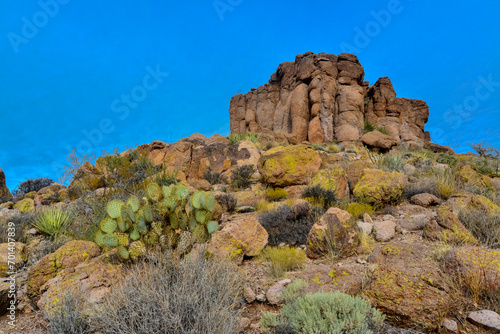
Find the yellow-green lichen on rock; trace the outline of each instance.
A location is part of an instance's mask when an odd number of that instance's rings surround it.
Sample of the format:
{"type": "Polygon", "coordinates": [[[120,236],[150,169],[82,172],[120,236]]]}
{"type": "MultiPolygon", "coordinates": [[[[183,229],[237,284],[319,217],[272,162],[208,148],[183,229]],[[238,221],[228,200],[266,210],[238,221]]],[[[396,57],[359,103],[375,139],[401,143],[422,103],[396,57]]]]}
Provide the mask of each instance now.
{"type": "Polygon", "coordinates": [[[259,162],[259,170],[264,181],[269,184],[276,186],[284,187],[292,185],[299,185],[308,183],[309,178],[318,173],[321,163],[321,158],[318,152],[312,148],[306,145],[297,145],[284,147],[282,146],[276,147],[264,152],[259,162]]]}
{"type": "Polygon", "coordinates": [[[380,205],[386,203],[393,203],[399,201],[403,193],[404,188],[408,182],[407,177],[403,174],[396,172],[387,172],[376,169],[365,169],[361,178],[353,190],[354,195],[358,200],[362,200],[374,204],[380,205]]]}
{"type": "Polygon", "coordinates": [[[81,263],[87,261],[102,254],[99,246],[93,242],[87,241],[75,240],[67,243],[54,252],[43,257],[28,273],[28,294],[31,296],[37,296],[40,292],[40,288],[48,281],[53,278],[64,269],[77,267],[76,266],[81,263]]]}
{"type": "Polygon", "coordinates": [[[309,184],[311,186],[320,185],[323,189],[331,190],[335,192],[339,198],[343,198],[349,194],[348,180],[346,171],[338,164],[334,164],[328,168],[319,171],[311,180],[309,184]]]}
{"type": "Polygon", "coordinates": [[[30,198],[26,198],[22,200],[21,200],[14,205],[14,209],[18,209],[21,213],[25,213],[32,212],[35,208],[34,204],[34,200],[30,198]]]}
{"type": "Polygon", "coordinates": [[[478,173],[469,165],[465,165],[458,171],[456,175],[458,179],[462,182],[467,185],[476,187],[481,188],[486,188],[490,190],[494,190],[495,186],[489,177],[482,175],[478,173]]]}

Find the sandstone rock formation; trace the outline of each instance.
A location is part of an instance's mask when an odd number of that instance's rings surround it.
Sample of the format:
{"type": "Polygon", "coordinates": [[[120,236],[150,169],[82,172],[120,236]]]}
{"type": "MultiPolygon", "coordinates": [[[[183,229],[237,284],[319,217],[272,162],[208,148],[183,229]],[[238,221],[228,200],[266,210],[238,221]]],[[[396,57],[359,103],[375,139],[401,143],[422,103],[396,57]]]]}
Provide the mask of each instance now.
{"type": "Polygon", "coordinates": [[[6,185],[6,180],[5,175],[2,169],[0,169],[0,203],[2,203],[8,201],[12,199],[12,196],[9,190],[6,185]]]}
{"type": "Polygon", "coordinates": [[[414,147],[419,147],[430,140],[428,133],[424,133],[424,126],[428,119],[429,109],[424,101],[412,99],[398,98],[390,80],[386,77],[380,78],[371,88],[364,78],[364,70],[355,55],[344,53],[337,56],[325,53],[316,54],[308,52],[296,57],[295,61],[282,63],[271,77],[268,83],[243,95],[235,95],[231,100],[229,109],[231,126],[231,133],[258,132],[274,131],[283,134],[293,143],[299,143],[306,140],[312,143],[319,143],[336,141],[343,142],[358,141],[363,134],[364,122],[369,121],[374,125],[384,127],[397,142],[407,142],[414,147]]]}

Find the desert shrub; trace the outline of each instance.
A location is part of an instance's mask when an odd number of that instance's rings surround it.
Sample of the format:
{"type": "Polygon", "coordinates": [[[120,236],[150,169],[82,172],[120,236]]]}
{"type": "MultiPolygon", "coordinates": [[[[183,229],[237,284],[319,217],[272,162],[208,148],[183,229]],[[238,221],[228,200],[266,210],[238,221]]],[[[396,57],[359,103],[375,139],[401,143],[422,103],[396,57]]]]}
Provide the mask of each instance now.
{"type": "Polygon", "coordinates": [[[423,193],[428,193],[436,196],[440,196],[440,194],[437,190],[435,184],[435,180],[429,177],[420,177],[417,182],[410,184],[404,188],[402,198],[408,200],[415,195],[423,193]]]}
{"type": "Polygon", "coordinates": [[[52,185],[54,183],[53,179],[40,177],[41,178],[33,179],[29,179],[22,182],[18,185],[16,189],[12,191],[12,195],[15,197],[21,196],[28,193],[33,192],[37,192],[41,189],[48,186],[52,185]]]}
{"type": "Polygon", "coordinates": [[[327,151],[331,153],[338,153],[342,151],[342,148],[338,145],[334,143],[332,143],[327,145],[327,151]]]}
{"type": "Polygon", "coordinates": [[[308,203],[299,203],[291,207],[287,205],[283,205],[274,210],[260,214],[258,219],[262,226],[265,228],[269,235],[268,244],[271,246],[277,246],[282,243],[285,243],[291,245],[301,245],[306,243],[308,234],[314,223],[312,216],[312,211],[308,203]]]}
{"type": "Polygon", "coordinates": [[[26,243],[26,232],[32,227],[31,223],[34,213],[30,212],[28,213],[21,213],[10,216],[7,220],[3,221],[0,220],[0,243],[7,243],[9,237],[8,233],[13,231],[9,229],[8,222],[13,222],[15,225],[15,236],[10,238],[12,238],[19,242],[26,243]]]}
{"type": "Polygon", "coordinates": [[[439,263],[441,262],[446,255],[453,247],[452,245],[448,243],[443,241],[444,242],[435,243],[432,248],[429,257],[433,260],[439,263]]]}
{"type": "Polygon", "coordinates": [[[87,162],[94,164],[95,160],[95,153],[89,154],[79,154],[76,149],[72,149],[66,158],[66,165],[62,166],[63,172],[62,176],[58,178],[59,183],[65,185],[69,184],[74,178],[78,170],[81,166],[87,162]]]}
{"type": "Polygon", "coordinates": [[[80,294],[71,294],[67,293],[59,300],[56,306],[49,311],[44,311],[44,317],[47,321],[49,325],[47,333],[50,334],[60,334],[64,333],[79,334],[88,334],[92,333],[91,324],[89,318],[85,314],[83,310],[84,300],[80,294]]]}
{"type": "Polygon", "coordinates": [[[479,172],[483,174],[488,174],[492,176],[499,176],[500,168],[500,150],[495,148],[489,144],[478,142],[480,143],[472,143],[468,145],[470,147],[475,150],[478,155],[482,158],[482,162],[473,167],[479,172]]]}
{"type": "Polygon", "coordinates": [[[400,155],[386,154],[387,155],[382,155],[378,160],[377,158],[376,164],[377,168],[387,171],[394,171],[401,172],[403,169],[405,163],[403,159],[400,155]]]}
{"type": "Polygon", "coordinates": [[[327,150],[323,145],[319,144],[312,144],[311,146],[314,150],[327,152],[327,150]]]}
{"type": "Polygon", "coordinates": [[[447,171],[443,173],[438,173],[434,175],[434,185],[438,194],[441,198],[446,199],[450,198],[457,190],[455,175],[451,171],[447,171]]]}
{"type": "Polygon", "coordinates": [[[208,181],[211,185],[221,184],[225,182],[223,182],[222,173],[216,172],[212,172],[211,168],[209,168],[205,171],[204,175],[204,179],[208,181]]]}
{"type": "Polygon", "coordinates": [[[358,240],[363,254],[367,255],[371,253],[375,248],[377,243],[372,235],[368,235],[365,233],[358,233],[358,240]]]}
{"type": "Polygon", "coordinates": [[[241,279],[235,266],[228,262],[205,258],[201,252],[188,257],[181,261],[175,253],[152,253],[147,260],[135,266],[121,284],[116,286],[103,302],[103,311],[97,314],[96,325],[103,334],[115,334],[184,333],[188,334],[209,333],[232,334],[238,332],[240,323],[241,287],[241,279]]]}
{"type": "Polygon", "coordinates": [[[179,181],[177,177],[178,172],[179,171],[175,170],[170,173],[168,172],[165,169],[155,177],[154,182],[161,186],[169,186],[175,184],[177,184],[179,181]]]}
{"type": "Polygon", "coordinates": [[[301,249],[296,248],[284,247],[266,247],[262,252],[260,256],[263,261],[267,262],[267,265],[269,273],[273,278],[278,278],[283,276],[285,272],[300,269],[304,265],[306,258],[305,251],[301,249]]]}
{"type": "Polygon", "coordinates": [[[288,193],[285,189],[281,188],[267,188],[265,194],[268,200],[273,201],[278,201],[287,197],[288,197],[288,193]]]}
{"type": "Polygon", "coordinates": [[[276,202],[271,202],[266,200],[262,200],[258,202],[255,207],[255,211],[263,213],[263,212],[267,212],[271,211],[276,208],[276,202]]]}
{"type": "Polygon", "coordinates": [[[222,195],[218,200],[219,204],[222,206],[225,211],[230,212],[230,213],[235,211],[237,204],[237,200],[233,195],[229,194],[224,194],[226,195],[222,195]]]}
{"type": "Polygon", "coordinates": [[[467,207],[459,212],[459,219],[464,225],[478,240],[482,246],[495,249],[500,247],[500,214],[490,211],[490,210],[467,207]]]}
{"type": "Polygon", "coordinates": [[[452,155],[441,153],[436,160],[438,163],[447,164],[451,167],[455,166],[457,164],[458,160],[454,155],[452,155]]]}
{"type": "Polygon", "coordinates": [[[361,217],[366,213],[370,214],[374,211],[373,207],[369,204],[361,203],[350,203],[347,208],[347,211],[356,219],[361,217]]]}
{"type": "Polygon", "coordinates": [[[383,127],[373,125],[372,123],[367,120],[365,120],[364,125],[364,133],[368,133],[376,130],[386,135],[388,135],[388,131],[383,127]]]}
{"type": "Polygon", "coordinates": [[[252,182],[252,177],[256,170],[255,169],[254,165],[244,165],[237,168],[233,173],[231,177],[231,184],[237,189],[242,189],[246,188],[250,186],[252,182]]]}
{"type": "Polygon", "coordinates": [[[54,208],[50,207],[52,208],[45,209],[36,213],[32,220],[32,225],[42,232],[54,238],[62,234],[66,231],[68,227],[71,223],[72,218],[72,214],[69,212],[54,208]]]}
{"type": "Polygon", "coordinates": [[[260,135],[254,133],[248,132],[241,134],[230,134],[228,137],[228,138],[231,142],[231,144],[235,144],[241,141],[249,140],[250,141],[254,143],[258,143],[261,139],[260,135]]]}
{"type": "Polygon", "coordinates": [[[385,318],[383,314],[376,309],[371,307],[365,300],[359,297],[353,297],[339,292],[329,293],[318,292],[314,294],[306,294],[286,301],[279,314],[269,313],[264,314],[260,322],[263,333],[277,333],[279,327],[281,332],[285,327],[288,333],[312,334],[321,333],[335,333],[364,334],[377,332],[381,327],[385,318]]]}
{"type": "Polygon", "coordinates": [[[322,207],[325,209],[327,209],[333,206],[337,203],[337,197],[335,191],[325,189],[318,184],[312,187],[308,187],[302,192],[301,197],[307,201],[312,205],[322,207]]]}

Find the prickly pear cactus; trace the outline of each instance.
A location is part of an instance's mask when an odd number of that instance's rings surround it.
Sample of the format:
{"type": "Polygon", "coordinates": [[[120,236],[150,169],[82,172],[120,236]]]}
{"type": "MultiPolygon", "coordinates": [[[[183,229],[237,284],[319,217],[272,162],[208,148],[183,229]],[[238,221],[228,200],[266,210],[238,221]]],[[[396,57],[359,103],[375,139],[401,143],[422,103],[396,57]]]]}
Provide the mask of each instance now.
{"type": "Polygon", "coordinates": [[[126,202],[119,200],[111,200],[106,207],[107,217],[101,221],[99,228],[94,237],[95,242],[106,251],[115,247],[120,257],[125,260],[132,259],[138,259],[146,253],[148,247],[158,245],[166,249],[172,249],[176,248],[179,253],[186,254],[191,249],[193,242],[203,243],[210,239],[211,234],[218,230],[218,223],[212,220],[212,215],[216,205],[214,194],[196,190],[190,197],[188,188],[181,184],[160,187],[157,183],[150,183],[146,190],[147,196],[140,199],[134,195],[128,198],[126,202]]]}

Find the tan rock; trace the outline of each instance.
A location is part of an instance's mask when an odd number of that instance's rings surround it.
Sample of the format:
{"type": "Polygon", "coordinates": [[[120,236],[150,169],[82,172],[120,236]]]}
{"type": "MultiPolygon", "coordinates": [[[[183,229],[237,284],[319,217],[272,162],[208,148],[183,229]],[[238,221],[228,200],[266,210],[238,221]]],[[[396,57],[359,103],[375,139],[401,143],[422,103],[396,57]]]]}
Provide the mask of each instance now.
{"type": "Polygon", "coordinates": [[[398,141],[392,137],[384,134],[376,130],[365,134],[361,137],[361,141],[365,144],[371,147],[379,148],[388,150],[389,149],[398,144],[398,141]]]}
{"type": "Polygon", "coordinates": [[[339,198],[345,198],[349,193],[348,179],[346,171],[338,164],[334,164],[328,168],[320,170],[311,180],[309,184],[311,186],[319,185],[325,189],[334,191],[339,198]]]}
{"type": "Polygon", "coordinates": [[[356,185],[353,191],[354,194],[357,198],[366,200],[371,203],[377,204],[397,202],[401,197],[405,186],[407,185],[408,181],[407,177],[403,174],[396,172],[387,172],[375,169],[364,169],[362,177],[356,185]]]}
{"type": "Polygon", "coordinates": [[[6,184],[6,179],[5,174],[1,168],[0,171],[0,204],[6,202],[10,201],[13,198],[6,184]]]}
{"type": "Polygon", "coordinates": [[[26,261],[26,255],[25,251],[26,245],[19,242],[12,243],[14,244],[4,243],[0,244],[0,277],[10,277],[9,272],[14,272],[19,268],[23,266],[26,261]]]}

